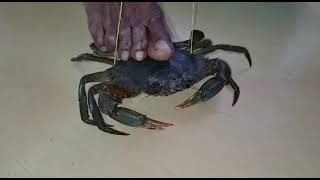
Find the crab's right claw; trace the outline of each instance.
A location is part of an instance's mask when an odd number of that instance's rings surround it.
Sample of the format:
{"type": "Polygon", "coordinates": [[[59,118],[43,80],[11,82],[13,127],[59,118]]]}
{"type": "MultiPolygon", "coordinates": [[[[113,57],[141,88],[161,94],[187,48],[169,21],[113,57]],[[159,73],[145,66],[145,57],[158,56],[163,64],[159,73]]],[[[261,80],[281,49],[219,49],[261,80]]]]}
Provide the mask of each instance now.
{"type": "MultiPolygon", "coordinates": [[[[204,33],[202,31],[198,30],[195,30],[191,31],[191,33],[190,37],[194,38],[193,39],[193,44],[196,43],[201,42],[205,37],[204,33]]],[[[174,45],[179,48],[190,48],[191,38],[190,39],[183,41],[179,42],[175,42],[174,45]]]]}

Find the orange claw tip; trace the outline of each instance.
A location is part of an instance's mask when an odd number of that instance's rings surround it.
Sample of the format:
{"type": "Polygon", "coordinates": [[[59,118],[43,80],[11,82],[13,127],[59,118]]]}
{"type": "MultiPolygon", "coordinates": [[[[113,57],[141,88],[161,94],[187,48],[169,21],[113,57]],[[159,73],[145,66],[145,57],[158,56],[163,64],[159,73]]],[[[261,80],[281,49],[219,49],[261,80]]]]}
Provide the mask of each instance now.
{"type": "Polygon", "coordinates": [[[179,105],[174,108],[178,109],[183,109],[182,105],[179,105]]]}
{"type": "Polygon", "coordinates": [[[186,101],[182,103],[175,107],[178,108],[182,109],[187,107],[191,104],[187,101],[186,101]]]}

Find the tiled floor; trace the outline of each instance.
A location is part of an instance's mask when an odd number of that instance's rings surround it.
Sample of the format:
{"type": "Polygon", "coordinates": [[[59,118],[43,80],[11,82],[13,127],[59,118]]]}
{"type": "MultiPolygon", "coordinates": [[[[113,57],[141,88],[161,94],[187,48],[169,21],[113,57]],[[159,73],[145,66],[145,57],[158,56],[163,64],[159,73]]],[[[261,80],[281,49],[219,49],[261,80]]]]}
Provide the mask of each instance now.
{"type": "MultiPolygon", "coordinates": [[[[105,119],[122,131],[128,132],[132,136],[124,137],[108,135],[91,126],[82,123],[80,119],[77,98],[77,89],[80,78],[85,74],[99,71],[109,67],[99,63],[71,63],[70,58],[88,50],[88,45],[91,41],[87,28],[85,13],[80,3],[0,3],[0,112],[1,116],[0,137],[1,152],[0,157],[0,177],[320,177],[320,131],[319,107],[320,75],[320,8],[319,4],[293,3],[200,3],[198,9],[197,28],[204,31],[214,43],[227,43],[245,46],[250,50],[254,63],[253,69],[249,69],[243,55],[221,52],[210,55],[214,57],[220,57],[229,62],[233,70],[233,74],[241,89],[239,101],[235,107],[231,107],[233,94],[230,88],[225,88],[215,99],[184,110],[176,110],[174,107],[194,93],[194,88],[168,97],[148,97],[144,95],[124,101],[124,105],[153,118],[174,123],[174,126],[160,132],[126,127],[105,116],[105,119]]],[[[177,34],[176,40],[182,40],[188,37],[191,24],[191,3],[164,3],[163,6],[177,34]]]]}

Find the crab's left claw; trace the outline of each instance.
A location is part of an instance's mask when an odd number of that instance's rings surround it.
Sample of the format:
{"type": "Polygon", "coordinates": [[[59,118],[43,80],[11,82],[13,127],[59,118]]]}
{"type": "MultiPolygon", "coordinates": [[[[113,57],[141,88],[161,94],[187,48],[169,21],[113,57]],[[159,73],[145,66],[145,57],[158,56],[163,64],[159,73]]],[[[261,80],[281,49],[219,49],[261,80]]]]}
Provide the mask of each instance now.
{"type": "Polygon", "coordinates": [[[195,94],[179,105],[177,107],[181,108],[185,108],[198,103],[201,102],[206,101],[217,95],[223,88],[226,84],[226,83],[224,80],[214,77],[205,82],[201,87],[195,94]]]}
{"type": "MultiPolygon", "coordinates": [[[[208,84],[204,84],[199,91],[198,91],[192,96],[182,103],[177,106],[179,108],[185,108],[191,106],[200,102],[203,102],[208,100],[212,98],[218,94],[223,88],[226,84],[223,81],[212,78],[207,81],[208,84]],[[206,85],[210,85],[211,86],[205,89],[204,87],[208,86],[206,85]]],[[[233,107],[236,103],[239,97],[240,93],[239,87],[238,86],[232,78],[231,78],[229,82],[229,83],[234,90],[234,96],[232,105],[233,107]]]]}
{"type": "Polygon", "coordinates": [[[175,107],[181,108],[185,108],[195,104],[201,101],[202,101],[201,92],[199,91],[197,92],[192,96],[177,106],[175,107]]]}
{"type": "Polygon", "coordinates": [[[235,105],[238,99],[240,94],[240,90],[238,86],[235,81],[231,78],[231,71],[228,65],[228,64],[221,60],[217,59],[215,59],[215,60],[218,70],[216,77],[214,77],[206,81],[195,94],[185,101],[176,107],[183,108],[185,108],[198,103],[199,102],[207,101],[217,95],[225,86],[229,84],[234,90],[234,99],[232,105],[233,106],[235,105]]]}

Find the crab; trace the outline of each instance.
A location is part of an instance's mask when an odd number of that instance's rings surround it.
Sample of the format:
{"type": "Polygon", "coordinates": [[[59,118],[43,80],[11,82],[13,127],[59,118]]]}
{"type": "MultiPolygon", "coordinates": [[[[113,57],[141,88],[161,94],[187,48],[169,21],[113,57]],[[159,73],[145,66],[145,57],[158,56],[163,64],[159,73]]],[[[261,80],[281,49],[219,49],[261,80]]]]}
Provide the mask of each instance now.
{"type": "MultiPolygon", "coordinates": [[[[96,126],[104,132],[115,135],[130,135],[115,129],[113,125],[105,123],[102,113],[123,124],[132,127],[136,127],[159,130],[173,125],[173,124],[152,119],[143,114],[127,108],[119,106],[125,98],[132,98],[142,93],[153,96],[167,96],[190,88],[195,84],[207,77],[213,76],[205,82],[195,94],[176,107],[185,108],[211,99],[217,95],[225,86],[230,85],[234,91],[234,96],[232,106],[236,104],[240,94],[240,88],[232,77],[230,66],[223,60],[219,58],[208,58],[204,56],[218,50],[233,52],[244,54],[251,68],[252,64],[250,55],[246,47],[224,44],[219,44],[213,45],[210,39],[206,39],[204,33],[199,30],[193,30],[193,54],[190,53],[190,39],[183,41],[174,43],[174,54],[169,61],[157,61],[147,57],[141,61],[130,59],[126,61],[119,61],[113,66],[103,71],[85,75],[81,78],[78,91],[80,112],[81,119],[84,123],[96,126]],[[85,84],[95,82],[99,83],[89,88],[87,96],[85,84]],[[97,103],[94,95],[99,95],[97,103]],[[93,119],[89,119],[89,109],[93,119]]],[[[98,51],[97,47],[91,42],[90,47],[94,53],[84,53],[71,59],[71,61],[82,61],[84,60],[98,62],[113,65],[114,61],[98,51]]]]}

